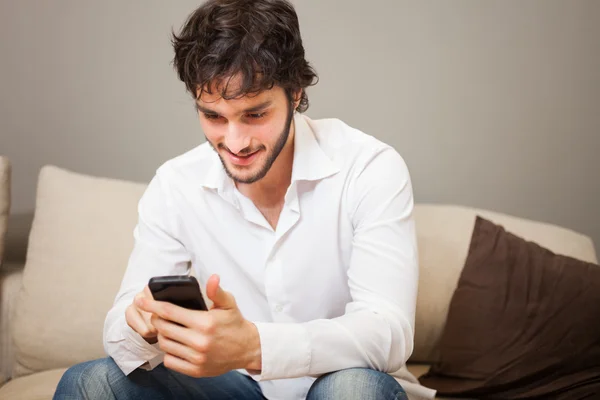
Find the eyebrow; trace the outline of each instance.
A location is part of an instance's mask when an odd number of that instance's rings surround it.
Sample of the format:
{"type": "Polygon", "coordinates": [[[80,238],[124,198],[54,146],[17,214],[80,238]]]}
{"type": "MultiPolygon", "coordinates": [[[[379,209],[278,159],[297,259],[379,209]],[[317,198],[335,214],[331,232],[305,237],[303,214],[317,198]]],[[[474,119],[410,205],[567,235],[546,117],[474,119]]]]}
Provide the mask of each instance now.
{"type": "MultiPolygon", "coordinates": [[[[246,109],[241,112],[244,113],[254,113],[263,110],[267,108],[272,104],[272,100],[267,100],[255,106],[246,109]]],[[[203,113],[207,114],[218,115],[218,113],[201,105],[196,102],[196,106],[197,110],[203,113]]]]}

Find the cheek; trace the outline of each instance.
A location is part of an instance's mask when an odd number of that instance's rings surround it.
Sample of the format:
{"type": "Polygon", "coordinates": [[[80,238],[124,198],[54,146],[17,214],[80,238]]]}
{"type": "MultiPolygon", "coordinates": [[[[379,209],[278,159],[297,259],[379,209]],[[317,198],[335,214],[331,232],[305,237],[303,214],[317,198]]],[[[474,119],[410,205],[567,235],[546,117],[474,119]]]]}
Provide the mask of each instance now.
{"type": "Polygon", "coordinates": [[[205,135],[206,139],[214,145],[216,145],[224,140],[222,135],[210,130],[203,130],[205,135]]]}
{"type": "Polygon", "coordinates": [[[274,145],[281,135],[285,127],[286,122],[285,117],[279,117],[271,120],[267,123],[263,124],[256,128],[254,137],[260,140],[261,143],[272,146],[274,145]]]}
{"type": "Polygon", "coordinates": [[[204,121],[200,118],[200,123],[202,131],[208,140],[215,145],[223,141],[224,136],[226,132],[226,128],[222,125],[212,124],[204,121]]]}
{"type": "Polygon", "coordinates": [[[266,125],[259,128],[254,131],[253,137],[255,141],[267,146],[273,145],[272,144],[278,135],[273,127],[269,125],[266,125]]]}

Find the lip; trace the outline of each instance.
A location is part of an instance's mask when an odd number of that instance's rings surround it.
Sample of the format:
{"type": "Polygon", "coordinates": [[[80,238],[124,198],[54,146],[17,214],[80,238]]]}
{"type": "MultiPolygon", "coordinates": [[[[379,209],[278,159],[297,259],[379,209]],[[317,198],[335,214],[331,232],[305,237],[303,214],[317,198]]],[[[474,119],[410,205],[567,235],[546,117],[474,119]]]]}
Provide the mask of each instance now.
{"type": "Polygon", "coordinates": [[[257,156],[260,152],[260,150],[259,150],[247,156],[241,157],[233,154],[229,152],[227,152],[227,154],[229,158],[234,165],[242,166],[246,166],[251,164],[256,158],[257,156]]]}

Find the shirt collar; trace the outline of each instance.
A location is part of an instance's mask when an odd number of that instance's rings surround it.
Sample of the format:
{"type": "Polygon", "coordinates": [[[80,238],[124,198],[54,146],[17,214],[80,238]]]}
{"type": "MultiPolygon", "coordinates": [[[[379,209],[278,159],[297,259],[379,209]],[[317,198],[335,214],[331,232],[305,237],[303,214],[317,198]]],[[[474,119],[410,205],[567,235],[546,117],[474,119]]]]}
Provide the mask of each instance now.
{"type": "Polygon", "coordinates": [[[294,157],[292,171],[292,182],[305,180],[306,181],[314,181],[323,179],[335,174],[341,170],[338,167],[329,157],[320,146],[309,123],[310,119],[297,112],[294,118],[295,130],[294,157]]]}
{"type": "Polygon", "coordinates": [[[219,157],[216,151],[211,147],[212,151],[211,156],[211,162],[205,174],[200,177],[200,183],[203,187],[213,189],[217,189],[222,190],[229,178],[227,175],[219,157]]]}
{"type": "MultiPolygon", "coordinates": [[[[292,175],[291,179],[292,183],[298,181],[315,181],[323,179],[333,175],[340,171],[339,167],[335,164],[323,150],[318,142],[310,125],[309,126],[310,119],[297,112],[294,117],[295,130],[294,145],[294,156],[292,168],[292,175]]],[[[217,153],[213,150],[211,165],[206,173],[200,183],[205,188],[217,189],[219,193],[226,192],[228,188],[232,187],[233,183],[225,171],[217,153]]]]}

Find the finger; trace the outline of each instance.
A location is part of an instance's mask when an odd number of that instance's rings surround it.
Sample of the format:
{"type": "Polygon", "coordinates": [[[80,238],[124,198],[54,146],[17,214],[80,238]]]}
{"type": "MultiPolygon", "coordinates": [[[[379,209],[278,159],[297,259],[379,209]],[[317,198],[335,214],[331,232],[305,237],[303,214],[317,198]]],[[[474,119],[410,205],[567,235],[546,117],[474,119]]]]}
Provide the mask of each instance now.
{"type": "Polygon", "coordinates": [[[163,360],[163,363],[165,367],[180,373],[193,377],[197,378],[204,377],[204,373],[203,368],[196,366],[193,364],[172,354],[166,353],[163,360]]]}
{"type": "Polygon", "coordinates": [[[142,297],[136,299],[136,305],[143,311],[157,315],[163,319],[178,323],[179,324],[188,327],[199,326],[198,322],[203,318],[203,314],[208,313],[205,311],[199,311],[187,309],[168,302],[160,301],[159,301],[142,297]]]}
{"type": "Polygon", "coordinates": [[[150,328],[142,316],[135,307],[128,307],[126,311],[126,321],[131,328],[143,337],[147,337],[151,336],[156,333],[153,326],[150,328]]]}
{"type": "Polygon", "coordinates": [[[195,342],[195,337],[197,334],[192,330],[184,326],[179,325],[168,320],[163,319],[157,316],[153,316],[151,321],[153,325],[156,329],[159,334],[189,347],[197,348],[198,347],[195,342]]]}
{"type": "Polygon", "coordinates": [[[154,298],[151,291],[150,290],[148,285],[147,284],[144,288],[142,293],[143,293],[145,297],[152,299],[154,299],[154,298]]]}
{"type": "Polygon", "coordinates": [[[136,306],[137,307],[141,310],[150,313],[154,313],[155,311],[156,305],[158,302],[154,300],[152,296],[148,296],[144,293],[146,292],[141,292],[136,295],[136,296],[134,301],[136,306]]]}
{"type": "MultiPolygon", "coordinates": [[[[155,329],[152,325],[150,321],[151,313],[149,313],[138,307],[139,300],[137,299],[141,299],[146,297],[146,293],[144,292],[140,292],[135,296],[134,301],[134,305],[137,311],[141,316],[144,321],[148,327],[148,328],[152,333],[156,333],[155,329]]],[[[146,286],[145,290],[148,290],[148,287],[146,286]]]]}
{"type": "Polygon", "coordinates": [[[151,321],[151,318],[153,314],[147,313],[143,311],[140,311],[140,313],[149,330],[152,334],[156,334],[157,332],[156,328],[154,326],[151,321]]]}
{"type": "Polygon", "coordinates": [[[206,360],[206,355],[199,352],[192,348],[175,341],[161,334],[157,336],[160,349],[166,353],[172,354],[193,364],[199,366],[203,364],[206,360]]]}
{"type": "Polygon", "coordinates": [[[231,309],[237,307],[234,296],[229,293],[223,290],[220,285],[220,278],[218,274],[213,274],[207,282],[207,290],[206,290],[208,298],[213,302],[212,308],[227,309],[231,309]]]}

